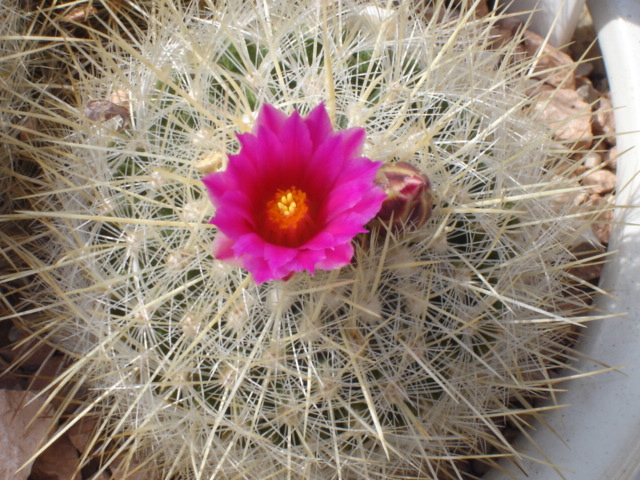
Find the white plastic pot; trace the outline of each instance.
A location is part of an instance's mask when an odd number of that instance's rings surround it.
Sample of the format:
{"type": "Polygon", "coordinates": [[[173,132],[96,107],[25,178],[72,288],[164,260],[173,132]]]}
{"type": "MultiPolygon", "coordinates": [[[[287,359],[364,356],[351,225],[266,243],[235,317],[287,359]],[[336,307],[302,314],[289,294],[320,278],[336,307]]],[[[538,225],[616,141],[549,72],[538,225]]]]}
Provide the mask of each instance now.
{"type": "MultiPolygon", "coordinates": [[[[549,43],[558,48],[566,46],[570,42],[578,21],[580,13],[583,8],[585,0],[514,0],[508,5],[507,10],[514,13],[523,12],[522,17],[525,19],[530,20],[529,29],[544,37],[549,36],[549,43]],[[531,16],[530,12],[534,12],[531,16]]],[[[599,0],[604,4],[609,0],[599,0]]]]}
{"type": "MultiPolygon", "coordinates": [[[[640,120],[640,0],[588,0],[608,75],[618,135],[617,147],[621,155],[617,162],[618,185],[617,204],[623,206],[617,212],[617,223],[609,248],[613,255],[603,274],[601,284],[612,296],[598,299],[599,311],[611,313],[614,318],[590,323],[578,347],[584,356],[576,365],[580,371],[595,371],[603,366],[588,358],[596,359],[619,370],[565,382],[566,392],[558,396],[558,403],[567,407],[552,412],[545,418],[556,433],[541,425],[535,425],[532,439],[546,456],[546,461],[561,467],[557,469],[523,458],[519,461],[527,476],[507,461],[503,464],[513,475],[492,471],[485,478],[491,480],[522,478],[529,480],[635,480],[640,472],[640,208],[640,120]]],[[[541,454],[530,442],[523,438],[517,448],[525,454],[539,459],[541,454]]]]}

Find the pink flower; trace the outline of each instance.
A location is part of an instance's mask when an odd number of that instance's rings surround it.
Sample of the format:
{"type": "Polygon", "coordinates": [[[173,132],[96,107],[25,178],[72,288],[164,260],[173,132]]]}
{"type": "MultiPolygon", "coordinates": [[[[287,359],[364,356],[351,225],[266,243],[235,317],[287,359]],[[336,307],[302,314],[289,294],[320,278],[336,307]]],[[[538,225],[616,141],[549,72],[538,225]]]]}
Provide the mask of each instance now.
{"type": "Polygon", "coordinates": [[[381,164],[360,155],[365,138],[364,128],[353,128],[338,132],[334,131],[323,103],[302,119],[296,111],[289,117],[269,104],[262,107],[253,133],[237,135],[241,145],[240,153],[230,156],[228,167],[224,172],[207,175],[202,179],[217,210],[212,222],[219,229],[213,244],[213,253],[216,258],[241,266],[250,272],[258,283],[276,279],[287,279],[295,272],[306,270],[313,274],[316,269],[330,270],[349,264],[353,255],[352,239],[356,234],[368,231],[363,227],[379,210],[386,194],[373,182],[381,164]]]}

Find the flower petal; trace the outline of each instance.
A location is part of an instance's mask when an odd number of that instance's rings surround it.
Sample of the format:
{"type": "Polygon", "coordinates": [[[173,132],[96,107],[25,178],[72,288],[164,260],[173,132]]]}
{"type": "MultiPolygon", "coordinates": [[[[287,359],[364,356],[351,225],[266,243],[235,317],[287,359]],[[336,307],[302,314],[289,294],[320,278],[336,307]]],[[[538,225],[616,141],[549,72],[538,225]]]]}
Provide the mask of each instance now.
{"type": "MultiPolygon", "coordinates": [[[[234,240],[230,238],[219,232],[214,239],[212,246],[212,250],[215,257],[220,260],[223,260],[229,263],[236,260],[232,247],[234,243],[234,240]]],[[[238,266],[242,266],[238,261],[238,266]]]]}
{"type": "Polygon", "coordinates": [[[310,133],[311,140],[315,146],[319,145],[328,137],[333,133],[333,130],[330,119],[326,111],[324,103],[322,103],[314,108],[308,115],[305,120],[306,127],[310,133]]]}
{"type": "Polygon", "coordinates": [[[368,161],[366,162],[361,162],[361,165],[345,173],[345,177],[355,179],[336,185],[333,189],[325,205],[325,214],[329,219],[338,214],[347,210],[351,210],[356,206],[360,204],[366,211],[375,210],[372,215],[376,214],[379,207],[375,205],[384,201],[385,196],[381,189],[372,190],[371,185],[374,181],[376,172],[381,164],[368,161]],[[366,198],[366,202],[362,201],[366,198]]]}
{"type": "Polygon", "coordinates": [[[341,173],[344,169],[345,158],[342,151],[341,138],[338,136],[334,136],[327,139],[321,144],[317,146],[305,167],[304,178],[311,184],[316,183],[318,187],[328,192],[337,181],[341,173]],[[322,185],[317,181],[322,178],[322,185]]]}
{"type": "Polygon", "coordinates": [[[230,156],[227,171],[204,176],[203,181],[216,208],[216,216],[210,221],[219,228],[213,243],[213,253],[219,259],[241,266],[250,272],[258,283],[275,279],[288,279],[295,272],[306,270],[312,274],[318,269],[335,269],[349,264],[353,255],[352,237],[367,230],[363,227],[378,211],[386,195],[373,182],[380,164],[360,156],[365,137],[364,128],[353,128],[335,133],[325,108],[321,103],[304,119],[296,112],[288,116],[268,104],[262,107],[253,133],[238,135],[241,148],[238,154],[230,156]]]}
{"type": "Polygon", "coordinates": [[[326,256],[324,260],[318,263],[317,268],[325,270],[332,270],[349,264],[354,252],[353,246],[351,242],[348,242],[343,244],[337,245],[332,248],[326,250],[326,256]]]}
{"type": "Polygon", "coordinates": [[[282,112],[271,105],[264,104],[258,116],[257,127],[263,127],[277,135],[281,132],[283,126],[287,119],[287,115],[282,112]]]}
{"type": "Polygon", "coordinates": [[[343,149],[344,155],[348,158],[358,157],[361,153],[365,141],[366,133],[363,128],[351,128],[344,131],[339,134],[342,140],[343,149]]]}

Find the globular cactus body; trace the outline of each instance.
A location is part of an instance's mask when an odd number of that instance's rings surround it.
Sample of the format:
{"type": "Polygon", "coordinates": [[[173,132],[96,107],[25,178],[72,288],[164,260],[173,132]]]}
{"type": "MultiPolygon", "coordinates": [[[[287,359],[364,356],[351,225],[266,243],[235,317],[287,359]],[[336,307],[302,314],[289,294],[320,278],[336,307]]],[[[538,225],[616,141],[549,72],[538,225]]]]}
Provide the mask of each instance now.
{"type": "Polygon", "coordinates": [[[32,328],[78,360],[57,383],[81,381],[87,386],[87,407],[75,415],[101,414],[102,441],[92,445],[110,458],[165,478],[329,479],[460,478],[463,458],[516,454],[502,433],[505,418],[518,424],[518,411],[534,412],[530,400],[554,388],[550,372],[566,361],[565,333],[582,320],[585,304],[571,289],[569,247],[589,224],[568,201],[559,202],[557,193],[572,185],[553,154],[551,137],[532,117],[526,92],[528,65],[519,63],[514,43],[505,42],[494,52],[491,16],[478,20],[468,8],[453,12],[439,0],[427,9],[403,2],[184,2],[157,0],[129,8],[100,4],[98,22],[64,54],[50,46],[74,90],[36,81],[31,115],[42,119],[41,139],[20,144],[21,152],[39,169],[32,179],[16,174],[16,182],[32,194],[30,207],[15,220],[32,219],[26,238],[7,247],[19,255],[31,280],[24,300],[32,328]],[[303,116],[323,102],[335,129],[365,128],[364,156],[398,167],[408,162],[415,170],[403,180],[418,208],[393,210],[403,227],[356,241],[353,261],[342,268],[258,284],[241,268],[213,259],[211,247],[216,228],[207,222],[216,214],[201,181],[203,174],[221,170],[239,147],[236,134],[252,130],[259,107],[268,103],[289,114],[296,108],[303,116]],[[112,115],[83,113],[107,101],[112,115]]]}

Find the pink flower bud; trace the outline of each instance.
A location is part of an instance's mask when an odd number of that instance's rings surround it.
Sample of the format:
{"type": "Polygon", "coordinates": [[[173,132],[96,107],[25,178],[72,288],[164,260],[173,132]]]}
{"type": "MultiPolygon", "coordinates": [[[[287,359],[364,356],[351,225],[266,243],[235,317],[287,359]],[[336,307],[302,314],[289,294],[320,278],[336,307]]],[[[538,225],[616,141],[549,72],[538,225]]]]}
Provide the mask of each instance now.
{"type": "Polygon", "coordinates": [[[383,226],[383,228],[389,226],[394,233],[419,229],[430,218],[432,210],[431,184],[427,176],[409,163],[401,161],[396,163],[383,165],[378,171],[375,182],[384,191],[387,196],[375,218],[369,223],[369,227],[383,226]]]}

